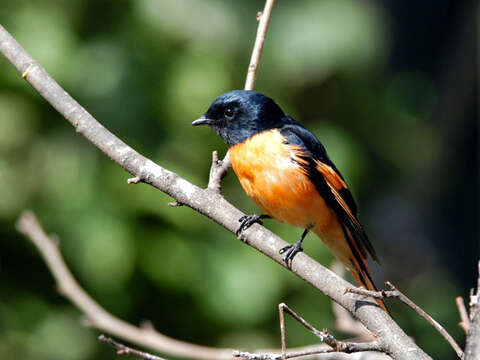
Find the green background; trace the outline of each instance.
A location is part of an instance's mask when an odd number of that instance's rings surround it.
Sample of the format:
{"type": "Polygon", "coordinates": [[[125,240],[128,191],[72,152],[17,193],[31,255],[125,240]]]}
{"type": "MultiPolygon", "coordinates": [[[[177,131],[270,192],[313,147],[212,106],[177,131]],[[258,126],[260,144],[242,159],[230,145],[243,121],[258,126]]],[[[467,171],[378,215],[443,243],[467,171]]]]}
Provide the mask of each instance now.
{"type": "MultiPolygon", "coordinates": [[[[273,97],[285,111],[311,129],[324,144],[351,187],[360,207],[360,216],[382,260],[382,266],[371,265],[378,285],[389,279],[442,324],[463,345],[464,339],[454,301],[455,296],[466,296],[476,280],[477,236],[477,128],[473,103],[475,78],[473,40],[474,2],[436,1],[279,0],[274,10],[255,89],[273,97]]],[[[64,257],[81,284],[105,309],[135,325],[148,318],[161,333],[200,344],[236,348],[279,347],[277,304],[284,301],[318,328],[328,328],[341,338],[347,335],[335,332],[330,301],[301,280],[241,242],[223,228],[186,207],[168,208],[169,197],[144,184],[126,185],[129,175],[84,139],[29,86],[3,57],[0,61],[0,358],[70,360],[114,359],[114,351],[95,340],[99,332],[82,326],[80,312],[56,292],[54,281],[33,246],[15,231],[14,223],[23,209],[33,209],[47,230],[58,235],[64,257]]],[[[12,1],[0,0],[0,22],[48,72],[107,128],[141,153],[199,186],[206,186],[212,150],[225,154],[225,146],[209,128],[192,128],[189,123],[203,113],[214,98],[227,90],[242,88],[256,31],[255,13],[263,7],[263,1],[167,0],[12,1]]],[[[387,301],[396,320],[435,359],[455,359],[453,351],[433,328],[397,301],[387,301]]],[[[258,212],[231,171],[224,182],[224,195],[243,212],[258,212]]],[[[319,240],[310,234],[305,243],[305,252],[327,266],[334,260],[319,240]]],[[[315,338],[289,319],[287,336],[289,347],[315,343],[315,338]]],[[[267,220],[266,226],[291,243],[299,237],[301,230],[267,220]]]]}

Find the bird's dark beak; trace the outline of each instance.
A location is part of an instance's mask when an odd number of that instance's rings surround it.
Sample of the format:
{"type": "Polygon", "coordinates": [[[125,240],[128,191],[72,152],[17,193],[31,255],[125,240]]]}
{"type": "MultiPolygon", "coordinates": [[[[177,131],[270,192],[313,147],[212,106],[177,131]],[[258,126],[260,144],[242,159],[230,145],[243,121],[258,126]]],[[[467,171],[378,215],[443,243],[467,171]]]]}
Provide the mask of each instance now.
{"type": "Polygon", "coordinates": [[[213,124],[214,120],[206,118],[204,114],[203,116],[196,120],[191,123],[192,126],[206,125],[210,125],[213,124]]]}

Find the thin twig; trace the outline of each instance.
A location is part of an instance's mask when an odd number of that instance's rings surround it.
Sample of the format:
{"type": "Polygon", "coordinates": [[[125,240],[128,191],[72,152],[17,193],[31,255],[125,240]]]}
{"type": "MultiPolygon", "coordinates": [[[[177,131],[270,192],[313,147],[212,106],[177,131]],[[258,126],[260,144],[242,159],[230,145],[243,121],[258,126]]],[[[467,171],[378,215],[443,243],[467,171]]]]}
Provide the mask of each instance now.
{"type": "Polygon", "coordinates": [[[280,303],[278,307],[279,311],[280,335],[281,333],[281,351],[282,359],[286,359],[286,331],[285,324],[284,309],[283,305],[285,305],[284,303],[280,303]]]}
{"type": "Polygon", "coordinates": [[[129,356],[129,355],[141,358],[147,360],[166,360],[166,359],[155,355],[131,348],[114,340],[113,339],[102,334],[99,336],[98,340],[111,346],[117,349],[117,355],[124,356],[129,356]]]}
{"type": "Polygon", "coordinates": [[[208,188],[212,191],[219,194],[221,191],[221,182],[223,178],[227,175],[228,171],[231,166],[230,161],[229,154],[228,152],[223,160],[219,160],[217,151],[213,151],[212,156],[212,162],[210,170],[208,188]]]}
{"type": "MultiPolygon", "coordinates": [[[[281,334],[282,350],[281,354],[273,353],[238,351],[233,352],[234,357],[242,358],[248,360],[282,360],[313,355],[328,354],[334,355],[336,359],[343,358],[348,359],[350,358],[342,355],[350,354],[360,352],[382,352],[382,349],[378,341],[363,343],[344,342],[336,340],[326,329],[319,331],[284,303],[280,303],[279,306],[280,324],[281,334]],[[296,351],[286,352],[285,312],[289,314],[303,326],[327,345],[314,349],[304,349],[296,351]]],[[[384,354],[381,358],[388,359],[389,357],[384,354]]]]}
{"type": "Polygon", "coordinates": [[[455,300],[459,314],[461,320],[458,324],[465,332],[466,333],[468,332],[470,324],[470,320],[466,309],[465,304],[463,297],[459,296],[455,298],[455,300]]]}
{"type": "Polygon", "coordinates": [[[294,352],[289,353],[284,356],[280,354],[270,353],[259,353],[244,351],[234,351],[232,355],[236,358],[240,358],[248,360],[279,360],[295,358],[323,354],[328,354],[337,353],[336,351],[330,348],[324,348],[326,349],[310,350],[294,352]]]}
{"type": "MultiPolygon", "coordinates": [[[[349,354],[336,352],[328,348],[319,349],[291,352],[287,354],[286,359],[304,357],[309,360],[391,360],[392,358],[385,354],[374,352],[361,352],[349,354]]],[[[234,351],[233,355],[235,358],[239,358],[247,360],[282,360],[282,355],[271,353],[260,353],[244,351],[234,351]]]]}
{"type": "MultiPolygon", "coordinates": [[[[258,12],[256,18],[259,23],[250,62],[248,68],[244,90],[254,90],[258,72],[260,60],[272,12],[275,0],[266,0],[263,12],[258,12]]],[[[217,165],[215,161],[212,161],[212,166],[210,171],[209,186],[207,187],[219,192],[220,192],[221,186],[221,181],[231,167],[230,157],[228,151],[221,163],[220,169],[217,170],[217,165]]]]}
{"type": "MultiPolygon", "coordinates": [[[[30,65],[35,64],[30,70],[26,79],[39,93],[47,101],[74,126],[76,130],[123,168],[134,176],[139,176],[144,182],[153,186],[171,196],[176,200],[208,217],[233,233],[238,229],[238,218],[244,215],[222,196],[200,188],[192,184],[177,174],[162,167],[137,152],[114,135],[103,126],[50,77],[47,73],[0,24],[0,51],[15,67],[21,75],[30,65]]],[[[365,325],[367,329],[378,336],[384,350],[396,358],[421,360],[430,358],[383,310],[372,306],[356,306],[362,298],[358,295],[345,297],[342,290],[351,285],[303,253],[298,254],[292,267],[288,269],[347,309],[365,325]]],[[[276,235],[261,226],[251,227],[243,236],[247,244],[260,251],[285,268],[285,263],[278,251],[288,244],[276,235]]],[[[165,345],[165,338],[156,341],[128,323],[121,322],[113,331],[104,330],[130,341],[157,349],[165,345]],[[132,330],[137,340],[128,337],[132,330]]],[[[182,357],[199,358],[206,353],[183,349],[176,349],[186,354],[182,357]]],[[[79,299],[70,298],[78,306],[79,299]]],[[[218,353],[218,348],[214,353],[218,356],[226,356],[218,353]]],[[[215,355],[204,358],[215,359],[215,355]]],[[[105,326],[105,324],[100,324],[96,327],[105,326]]]]}
{"type": "Polygon", "coordinates": [[[463,357],[463,352],[462,350],[450,334],[435,320],[405,295],[397,289],[391,282],[387,281],[385,284],[391,289],[389,290],[373,291],[367,290],[360,288],[347,288],[345,292],[348,293],[353,293],[362,295],[366,295],[371,297],[379,299],[390,298],[397,298],[408,306],[412,309],[434,327],[445,339],[449,343],[456,353],[461,360],[463,357]]]}
{"type": "MultiPolygon", "coordinates": [[[[318,338],[322,342],[326,344],[332,348],[332,351],[348,353],[370,351],[376,351],[383,352],[380,344],[376,341],[365,343],[347,342],[339,341],[332,335],[331,335],[327,329],[320,331],[310,324],[304,319],[284,303],[278,304],[280,313],[284,312],[289,314],[303,326],[318,338]]],[[[280,326],[283,330],[282,337],[282,355],[285,356],[283,349],[287,347],[283,340],[286,338],[285,331],[285,326],[284,324],[280,326]]],[[[283,315],[279,318],[284,321],[284,317],[283,315]]]]}
{"type": "Polygon", "coordinates": [[[267,0],[263,11],[261,14],[257,14],[257,21],[259,18],[259,25],[257,30],[257,34],[249,66],[248,68],[246,81],[244,90],[254,90],[258,71],[259,64],[268,27],[275,0],[267,0]]]}
{"type": "MultiPolygon", "coordinates": [[[[322,342],[324,342],[336,350],[337,346],[336,341],[330,339],[334,338],[326,331],[320,331],[315,328],[289,307],[284,303],[279,303],[279,308],[280,314],[284,312],[289,314],[303,326],[318,338],[322,342]]],[[[285,324],[281,328],[283,328],[283,332],[282,336],[285,340],[286,337],[285,332],[285,324]]],[[[280,320],[284,322],[284,316],[280,316],[280,320]]],[[[286,347],[286,345],[282,344],[282,348],[286,347]]]]}

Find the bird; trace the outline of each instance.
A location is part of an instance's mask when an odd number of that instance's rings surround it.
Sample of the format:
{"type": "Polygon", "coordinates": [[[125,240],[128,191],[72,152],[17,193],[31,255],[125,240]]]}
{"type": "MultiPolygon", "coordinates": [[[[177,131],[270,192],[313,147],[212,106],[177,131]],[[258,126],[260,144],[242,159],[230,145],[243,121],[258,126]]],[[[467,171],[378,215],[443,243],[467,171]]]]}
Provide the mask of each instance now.
{"type": "MultiPolygon", "coordinates": [[[[379,263],[378,257],[359,219],[357,206],[344,178],[331,160],[322,144],[315,135],[283,111],[274,100],[256,91],[244,90],[234,90],[225,93],[216,98],[205,113],[198,119],[192,122],[193,126],[208,125],[221,137],[228,147],[232,167],[246,193],[266,214],[243,215],[239,220],[241,224],[236,232],[237,236],[255,223],[262,223],[262,219],[270,218],[304,229],[299,240],[282,248],[280,251],[286,264],[291,264],[296,254],[303,251],[302,244],[309,231],[315,233],[342,264],[348,268],[357,282],[369,290],[377,291],[367,264],[368,256],[379,263]]],[[[382,299],[377,299],[379,306],[388,312],[382,299]]]]}

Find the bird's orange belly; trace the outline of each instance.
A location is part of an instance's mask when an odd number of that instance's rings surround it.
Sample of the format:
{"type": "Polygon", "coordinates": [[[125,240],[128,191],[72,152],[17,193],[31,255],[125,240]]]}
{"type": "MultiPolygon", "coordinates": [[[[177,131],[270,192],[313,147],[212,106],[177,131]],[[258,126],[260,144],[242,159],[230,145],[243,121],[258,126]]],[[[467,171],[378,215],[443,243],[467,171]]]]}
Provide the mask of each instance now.
{"type": "Polygon", "coordinates": [[[267,214],[280,221],[304,228],[313,229],[321,233],[328,233],[331,227],[337,225],[336,216],[318,193],[314,185],[310,180],[301,164],[301,158],[296,156],[300,153],[298,147],[285,144],[283,136],[277,130],[271,130],[254,136],[243,143],[238,144],[230,148],[230,156],[233,168],[242,186],[246,192],[267,214]]]}

